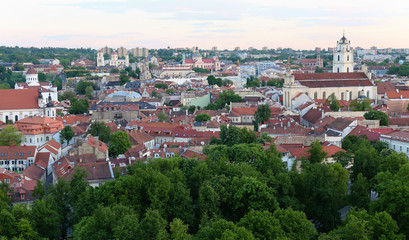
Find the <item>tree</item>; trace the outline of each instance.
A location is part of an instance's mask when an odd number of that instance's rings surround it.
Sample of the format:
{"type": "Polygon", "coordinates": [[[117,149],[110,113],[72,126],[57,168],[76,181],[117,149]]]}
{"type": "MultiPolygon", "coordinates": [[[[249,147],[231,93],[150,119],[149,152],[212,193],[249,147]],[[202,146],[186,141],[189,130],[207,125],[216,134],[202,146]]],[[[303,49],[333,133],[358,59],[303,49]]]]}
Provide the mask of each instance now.
{"type": "Polygon", "coordinates": [[[155,88],[166,89],[168,89],[168,85],[164,83],[156,83],[155,86],[155,88]]]}
{"type": "Polygon", "coordinates": [[[45,187],[44,186],[40,179],[39,180],[38,178],[37,183],[33,190],[32,196],[36,197],[34,198],[43,199],[45,197],[46,193],[45,187]]]}
{"type": "Polygon", "coordinates": [[[41,82],[45,82],[47,77],[46,78],[46,74],[42,72],[38,72],[38,81],[41,82]]]}
{"type": "Polygon", "coordinates": [[[85,90],[85,94],[88,99],[93,99],[93,96],[94,90],[92,86],[87,86],[85,90]]]}
{"type": "Polygon", "coordinates": [[[93,87],[95,90],[94,85],[91,81],[89,81],[82,80],[78,82],[76,86],[76,90],[77,94],[80,94],[81,95],[86,93],[86,88],[89,86],[93,87]]]}
{"type": "Polygon", "coordinates": [[[123,85],[130,81],[130,77],[129,76],[125,74],[121,74],[119,78],[119,81],[120,85],[123,85]]]}
{"type": "Polygon", "coordinates": [[[311,143],[311,147],[308,151],[310,154],[309,159],[310,163],[322,163],[322,162],[327,156],[327,154],[324,150],[323,152],[323,148],[319,141],[315,141],[311,143]]]}
{"type": "Polygon", "coordinates": [[[384,112],[380,111],[373,111],[373,110],[364,114],[364,118],[368,120],[380,120],[380,125],[383,126],[389,126],[389,121],[388,117],[384,112]]]}
{"type": "Polygon", "coordinates": [[[13,145],[18,146],[22,143],[23,137],[23,136],[17,129],[17,128],[11,125],[3,127],[2,131],[0,131],[0,146],[8,146],[13,145]]]}
{"type": "Polygon", "coordinates": [[[209,121],[211,118],[208,114],[204,113],[202,114],[200,114],[196,116],[195,121],[209,121]]]}
{"type": "Polygon", "coordinates": [[[74,91],[68,90],[69,91],[64,91],[63,95],[61,95],[62,100],[69,100],[75,98],[76,98],[76,93],[74,91]]]}
{"type": "Polygon", "coordinates": [[[315,73],[323,73],[324,71],[324,69],[322,68],[318,68],[320,67],[316,66],[315,73]]]}
{"type": "Polygon", "coordinates": [[[110,70],[110,73],[114,73],[115,74],[119,73],[119,69],[118,68],[114,68],[110,70]]]}
{"type": "Polygon", "coordinates": [[[296,211],[290,208],[285,209],[279,209],[274,212],[273,217],[278,220],[286,238],[289,239],[296,239],[298,240],[309,239],[317,233],[312,223],[309,221],[304,213],[299,211],[296,211]]]}
{"type": "Polygon", "coordinates": [[[339,102],[334,93],[333,93],[327,98],[326,103],[330,105],[330,109],[333,111],[338,111],[340,107],[340,106],[339,102]]]}
{"type": "Polygon", "coordinates": [[[158,118],[160,122],[167,122],[169,120],[169,116],[163,111],[162,111],[158,114],[158,118]]]}
{"type": "Polygon", "coordinates": [[[351,100],[350,107],[352,110],[353,111],[367,111],[372,110],[371,104],[371,100],[368,98],[364,98],[366,99],[356,99],[352,101],[351,100]]]}
{"type": "Polygon", "coordinates": [[[260,105],[255,112],[254,116],[256,121],[259,122],[264,123],[264,122],[269,120],[271,116],[272,111],[268,104],[263,104],[265,105],[260,105]]]}
{"type": "Polygon", "coordinates": [[[363,208],[368,209],[370,200],[370,195],[369,197],[370,192],[369,185],[367,180],[362,174],[362,173],[357,174],[357,178],[351,186],[350,191],[351,191],[350,196],[350,201],[352,206],[356,206],[358,208],[363,208]]]}
{"type": "Polygon", "coordinates": [[[177,218],[176,218],[169,224],[170,226],[170,233],[171,231],[170,239],[175,240],[188,240],[192,239],[192,237],[188,232],[188,225],[183,224],[183,221],[177,218]]]}
{"type": "Polygon", "coordinates": [[[250,231],[243,227],[236,226],[233,222],[227,221],[223,219],[214,222],[207,226],[200,227],[198,234],[196,235],[197,239],[209,240],[220,239],[224,239],[247,240],[251,240],[255,238],[250,231]]]}
{"type": "Polygon", "coordinates": [[[258,211],[252,210],[244,216],[237,225],[243,227],[252,232],[255,238],[260,239],[279,239],[284,238],[285,233],[281,228],[279,220],[273,217],[271,213],[267,211],[258,211]]]}
{"type": "Polygon", "coordinates": [[[166,89],[166,91],[165,92],[170,95],[173,94],[173,90],[171,89],[166,89]]]}
{"type": "Polygon", "coordinates": [[[109,141],[111,129],[103,122],[101,121],[96,121],[92,123],[88,131],[88,133],[95,137],[98,136],[99,140],[107,144],[109,141]]]}
{"type": "Polygon", "coordinates": [[[70,140],[73,138],[74,134],[73,130],[72,130],[71,126],[65,126],[63,130],[62,128],[60,135],[62,139],[67,141],[67,144],[69,144],[70,140]]]}
{"type": "Polygon", "coordinates": [[[71,105],[68,111],[71,114],[81,114],[88,113],[89,105],[89,103],[87,99],[82,99],[78,100],[74,98],[75,99],[71,99],[71,105]]]}
{"type": "Polygon", "coordinates": [[[40,236],[44,238],[54,239],[58,238],[59,234],[59,218],[57,212],[48,204],[46,200],[38,200],[34,201],[32,208],[32,217],[33,227],[40,236]]]}
{"type": "Polygon", "coordinates": [[[109,151],[110,155],[115,157],[126,152],[128,149],[132,147],[132,144],[129,139],[129,135],[126,132],[122,131],[117,131],[111,135],[110,138],[110,142],[109,151]]]}

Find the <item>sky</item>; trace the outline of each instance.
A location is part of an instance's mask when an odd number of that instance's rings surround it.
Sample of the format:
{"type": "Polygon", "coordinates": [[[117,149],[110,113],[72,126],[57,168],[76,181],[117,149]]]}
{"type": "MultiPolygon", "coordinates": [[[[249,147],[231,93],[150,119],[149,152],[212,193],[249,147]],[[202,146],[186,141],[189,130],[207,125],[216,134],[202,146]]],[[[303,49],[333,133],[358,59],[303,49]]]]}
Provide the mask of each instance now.
{"type": "Polygon", "coordinates": [[[409,48],[409,1],[399,0],[382,1],[378,0],[345,0],[341,1],[321,0],[186,0],[64,0],[2,0],[0,18],[0,46],[45,47],[89,47],[98,49],[107,46],[114,48],[123,46],[129,49],[134,47],[165,48],[169,46],[173,48],[197,46],[201,49],[209,49],[215,45],[220,49],[229,49],[254,47],[260,49],[265,46],[269,48],[278,48],[309,49],[334,47],[344,32],[353,47],[409,48]]]}

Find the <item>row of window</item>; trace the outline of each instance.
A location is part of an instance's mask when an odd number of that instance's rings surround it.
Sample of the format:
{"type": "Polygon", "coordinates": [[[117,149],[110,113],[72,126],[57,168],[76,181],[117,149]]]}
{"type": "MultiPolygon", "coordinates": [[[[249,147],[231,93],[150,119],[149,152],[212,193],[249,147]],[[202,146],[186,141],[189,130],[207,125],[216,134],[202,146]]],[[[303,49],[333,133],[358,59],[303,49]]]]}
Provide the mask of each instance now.
{"type": "MultiPolygon", "coordinates": [[[[342,92],[341,95],[340,101],[341,100],[346,100],[345,97],[347,93],[342,92]]],[[[322,94],[322,99],[326,99],[327,97],[331,95],[331,94],[327,96],[326,92],[324,91],[322,94]]],[[[349,91],[349,100],[352,100],[353,96],[352,90],[350,93],[349,91]]],[[[318,99],[318,93],[316,92],[314,92],[314,99],[318,99]]],[[[370,91],[367,91],[366,96],[368,99],[370,96],[370,91]]],[[[309,94],[307,93],[306,93],[307,95],[309,94]]],[[[358,94],[359,96],[359,93],[358,94]]]]}
{"type": "Polygon", "coordinates": [[[15,164],[24,165],[26,164],[26,160],[0,160],[0,165],[13,165],[15,164]]]}
{"type": "MultiPolygon", "coordinates": [[[[43,139],[41,136],[41,138],[37,138],[37,143],[41,142],[40,141],[40,139],[42,143],[43,139]]],[[[47,137],[45,138],[47,142],[50,140],[49,136],[45,136],[47,137]]],[[[32,138],[31,139],[30,137],[29,142],[32,143],[32,138]]],[[[25,138],[25,142],[28,142],[27,138],[26,140],[25,138]]]]}
{"type": "MultiPolygon", "coordinates": [[[[403,146],[399,146],[399,152],[403,152],[403,146]]],[[[394,146],[393,144],[393,150],[398,151],[395,144],[394,146]]],[[[408,155],[409,151],[409,147],[406,147],[406,152],[408,155]]]]}

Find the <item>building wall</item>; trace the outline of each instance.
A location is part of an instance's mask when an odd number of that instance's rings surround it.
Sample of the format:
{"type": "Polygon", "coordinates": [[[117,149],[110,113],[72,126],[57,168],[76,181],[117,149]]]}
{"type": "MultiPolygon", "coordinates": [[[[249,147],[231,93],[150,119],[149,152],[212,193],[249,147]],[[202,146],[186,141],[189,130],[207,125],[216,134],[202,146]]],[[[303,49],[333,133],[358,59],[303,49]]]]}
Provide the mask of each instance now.
{"type": "Polygon", "coordinates": [[[0,121],[5,122],[6,122],[7,119],[12,121],[15,122],[17,115],[17,120],[19,120],[29,116],[37,115],[41,115],[42,114],[42,110],[40,109],[17,109],[15,110],[0,110],[0,121]]]}
{"type": "Polygon", "coordinates": [[[196,106],[200,106],[202,108],[206,106],[210,103],[210,93],[209,93],[205,95],[191,100],[189,104],[188,102],[188,106],[192,106],[192,105],[196,106]]]}
{"type": "Polygon", "coordinates": [[[407,108],[409,103],[409,99],[398,99],[396,100],[389,100],[386,102],[387,106],[389,109],[389,113],[393,115],[394,114],[404,112],[408,112],[407,108]]]}
{"type": "Polygon", "coordinates": [[[52,134],[46,134],[28,135],[24,135],[24,144],[28,146],[36,146],[38,147],[53,139],[53,135],[55,135],[55,133],[50,133],[52,134]]]}
{"type": "Polygon", "coordinates": [[[386,137],[382,137],[381,135],[380,141],[386,142],[387,143],[389,148],[394,150],[399,153],[403,153],[409,156],[409,142],[404,141],[400,141],[396,139],[391,139],[386,137]]]}
{"type": "Polygon", "coordinates": [[[98,121],[103,120],[122,119],[126,119],[124,120],[131,121],[137,119],[139,114],[137,113],[140,111],[112,111],[100,112],[94,111],[91,117],[94,120],[98,120],[98,121]],[[120,118],[118,117],[121,116],[120,118]]]}

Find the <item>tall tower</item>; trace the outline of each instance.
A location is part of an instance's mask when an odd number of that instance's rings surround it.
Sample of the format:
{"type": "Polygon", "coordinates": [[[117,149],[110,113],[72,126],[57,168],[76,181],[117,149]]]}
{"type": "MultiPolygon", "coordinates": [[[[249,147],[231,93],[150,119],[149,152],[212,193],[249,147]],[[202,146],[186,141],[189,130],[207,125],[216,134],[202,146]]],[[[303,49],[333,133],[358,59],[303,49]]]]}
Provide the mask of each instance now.
{"type": "Polygon", "coordinates": [[[104,63],[104,54],[102,50],[100,50],[99,52],[98,50],[97,59],[97,66],[100,67],[98,66],[102,66],[106,65],[104,63]]]}
{"type": "Polygon", "coordinates": [[[38,74],[36,70],[33,70],[35,69],[31,67],[26,73],[26,82],[28,85],[29,86],[38,86],[40,85],[38,79],[38,74]]]}
{"type": "Polygon", "coordinates": [[[354,62],[353,55],[353,51],[350,46],[350,41],[346,39],[345,35],[343,35],[343,36],[338,42],[337,40],[337,45],[334,51],[333,58],[333,71],[334,73],[339,72],[353,72],[354,62]]]}

